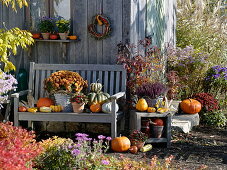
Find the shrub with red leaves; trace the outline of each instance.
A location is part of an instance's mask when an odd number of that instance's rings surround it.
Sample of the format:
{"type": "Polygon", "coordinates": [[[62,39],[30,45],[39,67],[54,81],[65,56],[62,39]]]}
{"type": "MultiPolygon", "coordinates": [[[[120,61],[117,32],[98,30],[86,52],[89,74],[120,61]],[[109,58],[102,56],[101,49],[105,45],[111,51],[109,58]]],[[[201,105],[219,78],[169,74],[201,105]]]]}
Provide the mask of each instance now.
{"type": "Polygon", "coordinates": [[[15,127],[11,125],[13,124],[9,122],[5,123],[0,123],[0,169],[7,170],[31,170],[32,168],[32,160],[38,156],[42,151],[42,148],[40,144],[36,142],[34,138],[35,136],[33,132],[29,132],[26,130],[19,127],[15,127]]]}
{"type": "Polygon", "coordinates": [[[219,109],[219,105],[217,100],[213,97],[214,96],[208,93],[197,93],[193,95],[192,98],[198,100],[202,105],[202,110],[203,112],[207,112],[214,111],[219,109]]]}

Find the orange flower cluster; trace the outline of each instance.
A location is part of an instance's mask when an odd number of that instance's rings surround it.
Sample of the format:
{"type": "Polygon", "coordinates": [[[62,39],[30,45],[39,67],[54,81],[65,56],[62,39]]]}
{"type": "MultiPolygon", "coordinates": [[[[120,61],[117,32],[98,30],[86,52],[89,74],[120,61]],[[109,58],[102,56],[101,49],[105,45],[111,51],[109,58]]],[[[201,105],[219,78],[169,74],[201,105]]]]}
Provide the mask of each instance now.
{"type": "Polygon", "coordinates": [[[50,77],[44,80],[44,88],[50,93],[54,93],[60,90],[63,90],[68,93],[74,92],[79,92],[84,88],[88,86],[87,81],[86,81],[76,72],[75,72],[63,70],[56,72],[52,73],[50,77]]]}

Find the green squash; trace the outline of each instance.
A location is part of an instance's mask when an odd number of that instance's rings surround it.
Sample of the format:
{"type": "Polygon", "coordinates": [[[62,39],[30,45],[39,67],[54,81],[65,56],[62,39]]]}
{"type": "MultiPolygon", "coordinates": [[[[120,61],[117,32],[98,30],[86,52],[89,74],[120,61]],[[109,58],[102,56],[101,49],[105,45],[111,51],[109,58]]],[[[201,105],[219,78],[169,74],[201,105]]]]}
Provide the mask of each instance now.
{"type": "Polygon", "coordinates": [[[90,105],[96,103],[101,103],[101,104],[105,102],[109,97],[110,99],[110,95],[107,93],[100,92],[96,93],[97,92],[92,92],[88,94],[89,103],[88,104],[90,105]]]}
{"type": "Polygon", "coordinates": [[[103,87],[101,83],[96,83],[98,82],[94,83],[91,83],[90,86],[90,91],[93,92],[101,92],[102,88],[103,87]]]}

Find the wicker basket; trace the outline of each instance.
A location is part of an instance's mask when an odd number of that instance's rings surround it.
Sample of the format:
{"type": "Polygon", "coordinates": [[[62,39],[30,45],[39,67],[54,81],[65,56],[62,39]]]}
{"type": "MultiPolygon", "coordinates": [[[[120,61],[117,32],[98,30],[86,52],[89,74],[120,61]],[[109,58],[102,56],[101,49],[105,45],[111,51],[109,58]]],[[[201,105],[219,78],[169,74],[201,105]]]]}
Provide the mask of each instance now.
{"type": "Polygon", "coordinates": [[[63,107],[63,112],[73,112],[73,110],[70,100],[71,96],[68,94],[60,93],[56,93],[55,95],[54,93],[55,103],[58,105],[62,105],[63,107]]]}

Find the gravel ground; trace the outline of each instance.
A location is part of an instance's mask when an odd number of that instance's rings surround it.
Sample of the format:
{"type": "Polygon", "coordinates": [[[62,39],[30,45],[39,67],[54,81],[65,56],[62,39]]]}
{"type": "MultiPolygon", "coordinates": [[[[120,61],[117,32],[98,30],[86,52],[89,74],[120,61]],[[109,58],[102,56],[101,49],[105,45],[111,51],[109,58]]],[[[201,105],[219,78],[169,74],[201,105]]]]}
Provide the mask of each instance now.
{"type": "MultiPolygon", "coordinates": [[[[186,134],[177,132],[173,132],[172,135],[171,147],[167,148],[159,146],[155,146],[151,151],[145,154],[140,152],[141,153],[134,154],[126,153],[122,154],[126,157],[129,157],[136,160],[145,159],[148,161],[155,155],[162,160],[171,155],[175,156],[174,157],[173,164],[175,168],[173,169],[181,169],[188,170],[199,169],[207,167],[206,169],[213,170],[227,170],[227,127],[223,129],[213,129],[205,127],[195,127],[189,134],[186,134]]],[[[118,156],[120,155],[117,153],[109,153],[118,156]]]]}

